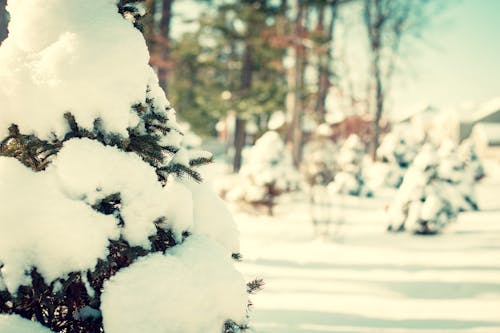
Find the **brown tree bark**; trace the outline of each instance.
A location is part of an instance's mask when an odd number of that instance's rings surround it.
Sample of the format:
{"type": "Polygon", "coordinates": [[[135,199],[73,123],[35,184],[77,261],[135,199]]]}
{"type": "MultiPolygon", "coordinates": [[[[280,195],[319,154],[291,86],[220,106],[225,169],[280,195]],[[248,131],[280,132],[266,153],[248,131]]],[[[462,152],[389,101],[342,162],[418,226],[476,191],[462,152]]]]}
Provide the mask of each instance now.
{"type": "MultiPolygon", "coordinates": [[[[245,42],[245,49],[243,57],[243,65],[241,75],[241,81],[240,90],[242,97],[250,90],[252,83],[253,60],[252,47],[248,38],[245,42]]],[[[241,167],[242,161],[242,151],[244,147],[245,143],[246,135],[246,121],[247,120],[237,115],[236,119],[235,134],[235,152],[233,164],[233,171],[238,172],[241,167]]]]}
{"type": "Polygon", "coordinates": [[[160,23],[160,38],[161,52],[160,50],[161,63],[159,66],[158,71],[159,83],[162,88],[167,92],[168,84],[168,79],[170,48],[170,33],[171,27],[170,27],[172,15],[172,7],[174,0],[162,0],[162,13],[160,23]]]}
{"type": "Polygon", "coordinates": [[[380,130],[380,121],[384,108],[384,96],[383,75],[381,67],[381,59],[382,39],[381,41],[382,28],[387,18],[382,12],[382,0],[365,0],[365,21],[368,31],[369,44],[372,54],[372,72],[375,88],[375,113],[373,121],[373,135],[370,149],[370,153],[372,160],[376,161],[376,152],[379,146],[380,130]]]}
{"type": "Polygon", "coordinates": [[[294,94],[292,120],[289,132],[289,136],[291,140],[292,148],[292,156],[295,167],[299,165],[301,161],[302,137],[302,118],[304,106],[304,76],[306,57],[306,51],[303,43],[304,31],[304,26],[303,21],[306,15],[306,6],[302,0],[298,0],[298,4],[297,15],[295,23],[295,39],[294,44],[295,56],[294,81],[294,94]]]}
{"type": "Polygon", "coordinates": [[[323,22],[324,18],[324,6],[320,7],[320,14],[319,22],[322,25],[319,27],[325,36],[324,43],[320,49],[318,69],[318,92],[315,109],[316,113],[321,121],[324,121],[326,110],[326,100],[330,86],[331,88],[331,66],[333,58],[332,54],[333,50],[333,42],[334,30],[337,14],[338,1],[334,0],[330,6],[331,12],[330,19],[328,23],[328,27],[326,32],[323,22]]]}
{"type": "Polygon", "coordinates": [[[375,52],[374,59],[374,63],[375,93],[375,116],[373,120],[373,135],[372,144],[370,148],[370,152],[372,160],[375,161],[376,159],[376,152],[379,146],[380,134],[380,122],[384,108],[384,95],[382,79],[382,75],[380,65],[380,48],[375,52]]]}

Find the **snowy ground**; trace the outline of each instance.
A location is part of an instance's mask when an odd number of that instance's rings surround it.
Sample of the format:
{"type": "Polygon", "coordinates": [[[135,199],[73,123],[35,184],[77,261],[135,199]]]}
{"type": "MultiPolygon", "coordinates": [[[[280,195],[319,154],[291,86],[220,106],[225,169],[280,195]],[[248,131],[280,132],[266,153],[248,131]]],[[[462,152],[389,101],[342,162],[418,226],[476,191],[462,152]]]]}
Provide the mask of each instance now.
{"type": "MultiPolygon", "coordinates": [[[[253,297],[252,325],[257,333],[282,333],[329,332],[346,333],[385,332],[390,333],[485,332],[500,333],[500,200],[500,165],[490,164],[490,176],[477,188],[482,212],[462,214],[456,223],[448,227],[442,235],[425,237],[406,234],[390,234],[386,232],[383,207],[390,200],[391,192],[373,199],[347,198],[337,204],[335,219],[343,222],[331,228],[332,238],[320,240],[314,237],[306,197],[299,193],[283,198],[276,210],[276,217],[270,218],[233,210],[240,229],[244,262],[238,266],[248,279],[263,277],[266,282],[265,289],[253,297]]],[[[210,171],[211,177],[220,172],[221,166],[214,165],[210,171]]]]}

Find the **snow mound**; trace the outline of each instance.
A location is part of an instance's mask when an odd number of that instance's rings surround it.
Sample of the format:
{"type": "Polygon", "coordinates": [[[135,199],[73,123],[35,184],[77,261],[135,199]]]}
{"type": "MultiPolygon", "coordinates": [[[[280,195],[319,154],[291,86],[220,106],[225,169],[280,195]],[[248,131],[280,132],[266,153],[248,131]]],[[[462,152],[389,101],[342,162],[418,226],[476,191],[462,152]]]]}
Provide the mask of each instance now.
{"type": "Polygon", "coordinates": [[[226,319],[231,318],[239,322],[246,322],[247,296],[245,290],[245,283],[222,248],[216,243],[202,236],[191,236],[182,244],[165,255],[157,253],[138,261],[129,267],[121,271],[105,284],[102,299],[101,309],[103,314],[104,328],[107,333],[134,333],[138,332],[159,333],[219,333],[226,319]]]}

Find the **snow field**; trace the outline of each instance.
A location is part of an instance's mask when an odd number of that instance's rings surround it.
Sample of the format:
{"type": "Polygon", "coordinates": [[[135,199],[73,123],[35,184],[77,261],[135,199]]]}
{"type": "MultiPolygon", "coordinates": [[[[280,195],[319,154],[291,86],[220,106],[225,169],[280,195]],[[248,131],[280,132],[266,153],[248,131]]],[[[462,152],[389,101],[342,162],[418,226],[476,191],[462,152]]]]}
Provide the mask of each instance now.
{"type": "Polygon", "coordinates": [[[263,277],[266,283],[264,290],[253,296],[252,324],[256,333],[312,333],[317,332],[360,333],[498,333],[500,329],[500,206],[498,199],[500,181],[498,164],[487,163],[489,176],[477,188],[478,199],[483,211],[461,213],[456,221],[445,228],[442,234],[435,236],[417,236],[409,234],[386,233],[387,218],[383,207],[389,203],[395,192],[391,190],[376,194],[375,198],[346,197],[334,203],[333,224],[330,229],[331,238],[319,240],[315,238],[306,197],[301,193],[286,195],[279,200],[274,217],[262,217],[235,211],[242,238],[241,246],[244,260],[238,267],[248,279],[263,277]]]}

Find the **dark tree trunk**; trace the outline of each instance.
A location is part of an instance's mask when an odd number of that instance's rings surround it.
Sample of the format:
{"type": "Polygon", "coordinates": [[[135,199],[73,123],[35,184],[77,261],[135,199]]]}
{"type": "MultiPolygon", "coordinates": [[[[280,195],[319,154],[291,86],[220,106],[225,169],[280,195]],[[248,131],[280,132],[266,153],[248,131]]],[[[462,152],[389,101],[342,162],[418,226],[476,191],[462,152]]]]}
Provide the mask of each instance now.
{"type": "MultiPolygon", "coordinates": [[[[247,94],[251,87],[252,83],[253,59],[252,48],[249,40],[245,40],[245,49],[243,57],[243,66],[241,74],[241,86],[240,84],[241,95],[244,96],[247,94]]],[[[238,172],[241,166],[242,158],[241,154],[245,144],[246,134],[245,130],[246,124],[246,120],[239,116],[236,117],[235,136],[235,152],[233,166],[233,171],[238,172]]]]}
{"type": "MultiPolygon", "coordinates": [[[[326,100],[331,83],[330,79],[331,75],[332,52],[333,52],[332,44],[333,40],[335,23],[337,15],[337,9],[338,1],[333,1],[331,5],[331,14],[328,29],[325,33],[323,22],[324,13],[320,13],[320,17],[319,21],[321,24],[321,28],[325,35],[325,39],[324,43],[321,47],[321,50],[319,56],[318,75],[318,92],[315,109],[317,115],[323,123],[326,111],[326,100]]],[[[324,7],[320,7],[324,10],[324,7]]]]}
{"type": "Polygon", "coordinates": [[[246,135],[245,130],[246,124],[246,120],[240,117],[236,117],[235,136],[234,141],[235,151],[233,163],[233,171],[237,173],[240,169],[242,164],[242,151],[244,147],[245,143],[246,135]]]}
{"type": "Polygon", "coordinates": [[[172,5],[175,0],[163,0],[162,13],[160,23],[161,59],[161,63],[158,69],[159,84],[166,92],[168,87],[168,70],[170,51],[170,28],[172,13],[172,5]]]}
{"type": "Polygon", "coordinates": [[[381,118],[384,108],[384,96],[382,79],[382,75],[380,65],[380,57],[379,50],[376,50],[374,58],[374,68],[375,90],[375,116],[373,120],[373,136],[371,148],[371,157],[374,162],[376,159],[376,152],[378,148],[379,144],[380,132],[380,122],[381,118]]]}
{"type": "Polygon", "coordinates": [[[305,58],[305,48],[302,41],[304,33],[304,29],[303,22],[305,14],[305,6],[302,0],[298,0],[298,10],[295,25],[295,35],[296,39],[294,47],[295,47],[295,58],[294,81],[294,98],[292,120],[289,136],[290,136],[292,144],[292,154],[294,165],[299,166],[301,159],[302,137],[302,117],[304,106],[304,98],[303,94],[304,84],[305,58]]]}
{"type": "Polygon", "coordinates": [[[382,2],[379,0],[374,0],[373,3],[369,0],[365,0],[365,21],[368,31],[368,35],[372,56],[371,62],[373,79],[375,87],[375,113],[372,126],[373,126],[372,140],[370,149],[370,153],[372,160],[376,161],[376,152],[379,146],[380,128],[380,121],[384,108],[384,89],[383,74],[381,66],[382,38],[382,28],[386,19],[382,11],[382,2]]]}
{"type": "Polygon", "coordinates": [[[146,10],[146,15],[142,20],[143,30],[143,34],[145,38],[150,54],[153,57],[156,52],[156,41],[155,30],[156,26],[155,24],[156,0],[144,0],[144,6],[146,10]]]}
{"type": "Polygon", "coordinates": [[[8,34],[7,26],[8,22],[8,17],[6,9],[6,0],[0,0],[0,45],[7,36],[8,34]]]}

